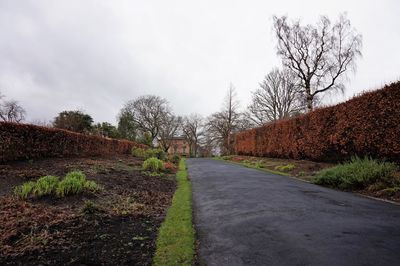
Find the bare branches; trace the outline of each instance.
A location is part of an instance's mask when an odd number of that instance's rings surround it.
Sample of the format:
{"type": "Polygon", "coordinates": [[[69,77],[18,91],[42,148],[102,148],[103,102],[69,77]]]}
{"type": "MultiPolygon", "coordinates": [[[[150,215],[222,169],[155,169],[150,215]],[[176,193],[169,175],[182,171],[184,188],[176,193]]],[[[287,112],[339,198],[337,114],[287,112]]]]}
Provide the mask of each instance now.
{"type": "Polygon", "coordinates": [[[152,142],[159,134],[161,125],[166,121],[171,114],[171,111],[167,101],[161,97],[152,95],[148,95],[146,96],[142,96],[134,100],[129,101],[121,110],[120,115],[128,116],[132,121],[135,125],[138,130],[144,134],[149,134],[152,142]]]}
{"type": "Polygon", "coordinates": [[[165,115],[164,121],[160,124],[159,131],[159,140],[161,145],[160,145],[164,150],[167,153],[170,147],[173,142],[173,137],[175,137],[177,133],[180,129],[182,125],[182,118],[179,116],[177,116],[170,114],[166,116],[165,115]]]}
{"type": "Polygon", "coordinates": [[[312,110],[315,95],[328,91],[344,91],[344,81],[347,70],[355,70],[355,62],[357,58],[361,56],[362,36],[355,31],[351,26],[349,19],[344,14],[339,17],[339,20],[333,25],[327,17],[322,16],[316,26],[310,25],[301,26],[299,20],[289,23],[286,17],[274,17],[274,29],[276,37],[278,41],[277,48],[277,53],[282,59],[283,65],[295,73],[300,80],[299,84],[303,89],[304,96],[307,102],[307,109],[312,110]]]}
{"type": "Polygon", "coordinates": [[[190,114],[192,115],[188,116],[183,119],[183,123],[182,130],[185,136],[189,143],[190,155],[196,157],[198,154],[198,150],[200,138],[203,136],[203,117],[197,114],[190,114]]]}
{"type": "MultiPolygon", "coordinates": [[[[24,108],[20,106],[18,102],[14,100],[8,100],[10,101],[6,101],[0,102],[0,119],[6,122],[12,122],[19,123],[25,119],[26,112],[24,108]]],[[[0,100],[4,97],[0,92],[0,100]]]]}
{"type": "Polygon", "coordinates": [[[233,152],[233,141],[232,134],[241,130],[247,125],[247,121],[239,110],[239,103],[236,98],[236,94],[235,89],[231,83],[221,111],[214,113],[208,117],[206,125],[206,129],[209,136],[210,142],[218,143],[221,149],[222,154],[229,154],[233,152]]]}
{"type": "Polygon", "coordinates": [[[281,71],[276,68],[269,73],[260,84],[260,88],[252,92],[252,103],[248,106],[249,118],[258,125],[262,125],[268,122],[289,117],[297,113],[302,112],[305,108],[304,102],[301,98],[301,89],[298,85],[298,79],[294,73],[288,70],[281,71]]]}

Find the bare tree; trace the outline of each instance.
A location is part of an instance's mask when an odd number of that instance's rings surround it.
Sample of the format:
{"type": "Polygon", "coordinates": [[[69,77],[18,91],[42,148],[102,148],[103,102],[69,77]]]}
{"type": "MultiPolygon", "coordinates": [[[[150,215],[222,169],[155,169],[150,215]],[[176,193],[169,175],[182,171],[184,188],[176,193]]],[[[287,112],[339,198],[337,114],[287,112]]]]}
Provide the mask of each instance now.
{"type": "Polygon", "coordinates": [[[243,120],[243,114],[239,112],[239,104],[236,98],[236,94],[235,89],[232,84],[231,84],[224,102],[222,110],[211,115],[208,119],[206,125],[206,129],[212,137],[211,136],[212,140],[220,144],[222,154],[231,154],[233,151],[233,133],[234,133],[243,128],[241,127],[243,120]]]}
{"type": "Polygon", "coordinates": [[[361,56],[362,37],[351,25],[350,21],[345,14],[341,14],[337,22],[332,25],[331,21],[323,15],[316,26],[311,25],[301,26],[299,20],[290,23],[285,16],[279,18],[274,15],[274,29],[276,37],[278,41],[277,48],[277,53],[282,59],[283,65],[295,73],[299,79],[307,104],[307,109],[312,111],[314,97],[318,94],[330,91],[344,91],[344,81],[346,77],[346,71],[350,69],[355,71],[355,62],[357,58],[361,56]]]}
{"type": "Polygon", "coordinates": [[[143,135],[149,134],[152,142],[158,136],[160,132],[160,128],[162,124],[167,118],[171,113],[168,101],[158,96],[150,95],[146,96],[142,96],[134,100],[129,101],[122,109],[120,113],[131,118],[132,122],[136,125],[137,130],[143,135]]]}
{"type": "Polygon", "coordinates": [[[163,121],[160,125],[159,132],[159,137],[160,145],[165,152],[169,152],[168,151],[171,146],[173,142],[173,137],[175,137],[177,133],[180,129],[182,125],[182,119],[180,116],[176,116],[171,114],[165,116],[163,121]]]}
{"type": "Polygon", "coordinates": [[[203,135],[203,119],[200,115],[196,114],[191,114],[191,115],[184,118],[182,130],[188,141],[189,145],[190,156],[198,157],[199,138],[203,135]]]}
{"type": "MultiPolygon", "coordinates": [[[[25,119],[26,112],[23,107],[19,105],[17,101],[13,100],[9,100],[11,101],[5,101],[0,103],[0,117],[3,121],[8,122],[12,122],[19,123],[25,119]]],[[[0,96],[0,101],[3,96],[1,94],[0,96]]]]}
{"type": "Polygon", "coordinates": [[[280,71],[277,67],[265,76],[264,80],[260,84],[260,88],[252,92],[252,99],[251,103],[248,107],[249,117],[255,124],[262,125],[268,122],[277,120],[289,117],[294,114],[301,112],[305,109],[304,102],[301,98],[300,88],[297,83],[297,78],[295,74],[288,70],[284,70],[280,71]]]}

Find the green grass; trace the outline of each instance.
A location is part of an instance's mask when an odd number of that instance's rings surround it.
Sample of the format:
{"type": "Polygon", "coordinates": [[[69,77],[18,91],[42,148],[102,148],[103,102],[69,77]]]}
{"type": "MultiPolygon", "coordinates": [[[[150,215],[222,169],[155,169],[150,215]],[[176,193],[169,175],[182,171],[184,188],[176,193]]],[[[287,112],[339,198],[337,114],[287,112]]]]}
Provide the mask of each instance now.
{"type": "Polygon", "coordinates": [[[161,173],[164,169],[164,165],[163,161],[155,157],[153,157],[146,159],[143,163],[143,169],[144,171],[148,171],[152,173],[161,173]]]}
{"type": "Polygon", "coordinates": [[[380,183],[384,183],[390,186],[397,181],[392,177],[398,168],[396,164],[387,162],[382,162],[369,158],[359,159],[361,158],[354,157],[349,162],[337,165],[337,166],[320,171],[317,176],[313,179],[313,183],[330,187],[348,190],[352,190],[363,189],[373,184],[380,183]]]}
{"type": "Polygon", "coordinates": [[[192,193],[191,184],[188,178],[185,159],[180,159],[179,167],[176,178],[178,183],[178,186],[172,200],[172,204],[167,213],[165,220],[161,226],[159,232],[156,251],[153,263],[155,265],[192,265],[194,258],[194,247],[195,235],[192,223],[192,193]]]}
{"type": "Polygon", "coordinates": [[[32,181],[26,182],[14,188],[14,194],[18,197],[22,199],[26,199],[29,197],[40,197],[50,195],[56,195],[59,197],[64,197],[68,195],[75,194],[85,191],[90,191],[95,192],[102,188],[95,182],[90,180],[86,180],[86,176],[82,172],[78,171],[72,171],[67,174],[64,179],[60,181],[58,177],[54,176],[44,176],[39,178],[36,182],[32,181]]]}
{"type": "Polygon", "coordinates": [[[292,171],[295,167],[295,165],[293,164],[286,164],[288,165],[284,165],[276,166],[275,169],[282,172],[288,172],[292,171]]]}
{"type": "Polygon", "coordinates": [[[34,188],[36,183],[31,181],[27,182],[26,182],[19,186],[16,186],[14,189],[14,194],[18,197],[22,199],[25,199],[29,197],[29,196],[32,192],[34,188]]]}
{"type": "Polygon", "coordinates": [[[37,180],[32,192],[33,192],[33,194],[39,197],[52,194],[56,190],[59,183],[59,178],[55,176],[53,176],[47,175],[49,176],[44,176],[40,178],[37,180]]]}
{"type": "Polygon", "coordinates": [[[218,157],[214,157],[211,159],[217,160],[221,160],[234,164],[239,165],[250,168],[256,169],[270,173],[285,176],[289,176],[291,175],[285,172],[265,168],[265,165],[260,161],[256,162],[255,164],[248,160],[245,160],[241,162],[237,162],[230,160],[230,157],[228,156],[223,156],[227,158],[218,157]]]}

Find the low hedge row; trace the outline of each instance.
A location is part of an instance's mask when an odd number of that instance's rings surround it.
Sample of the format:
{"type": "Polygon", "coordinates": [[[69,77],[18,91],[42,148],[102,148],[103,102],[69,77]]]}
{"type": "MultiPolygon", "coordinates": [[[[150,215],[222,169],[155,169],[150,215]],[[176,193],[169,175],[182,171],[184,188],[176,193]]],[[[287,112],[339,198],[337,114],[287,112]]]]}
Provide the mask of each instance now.
{"type": "Polygon", "coordinates": [[[235,138],[235,149],[238,154],[246,155],[301,159],[309,159],[317,161],[344,161],[355,155],[362,157],[367,156],[400,162],[400,81],[387,86],[379,90],[365,93],[346,102],[334,106],[317,109],[307,114],[297,117],[268,124],[264,126],[238,133],[235,138]]]}
{"type": "Polygon", "coordinates": [[[129,154],[133,147],[140,147],[145,146],[131,141],[110,139],[97,136],[86,135],[59,129],[42,127],[33,125],[9,123],[7,122],[0,122],[0,162],[25,159],[29,159],[47,157],[93,156],[120,154],[129,154]]]}

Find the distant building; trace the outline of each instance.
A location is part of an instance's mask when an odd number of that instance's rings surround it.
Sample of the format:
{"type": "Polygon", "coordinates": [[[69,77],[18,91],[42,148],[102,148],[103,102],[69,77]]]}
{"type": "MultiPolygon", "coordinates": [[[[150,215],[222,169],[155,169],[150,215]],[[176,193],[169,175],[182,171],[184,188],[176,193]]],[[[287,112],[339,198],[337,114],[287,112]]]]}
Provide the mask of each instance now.
{"type": "Polygon", "coordinates": [[[190,149],[189,144],[186,138],[182,136],[178,136],[180,137],[175,137],[171,138],[171,144],[168,150],[168,154],[177,154],[183,156],[189,156],[190,154],[190,149]]]}

